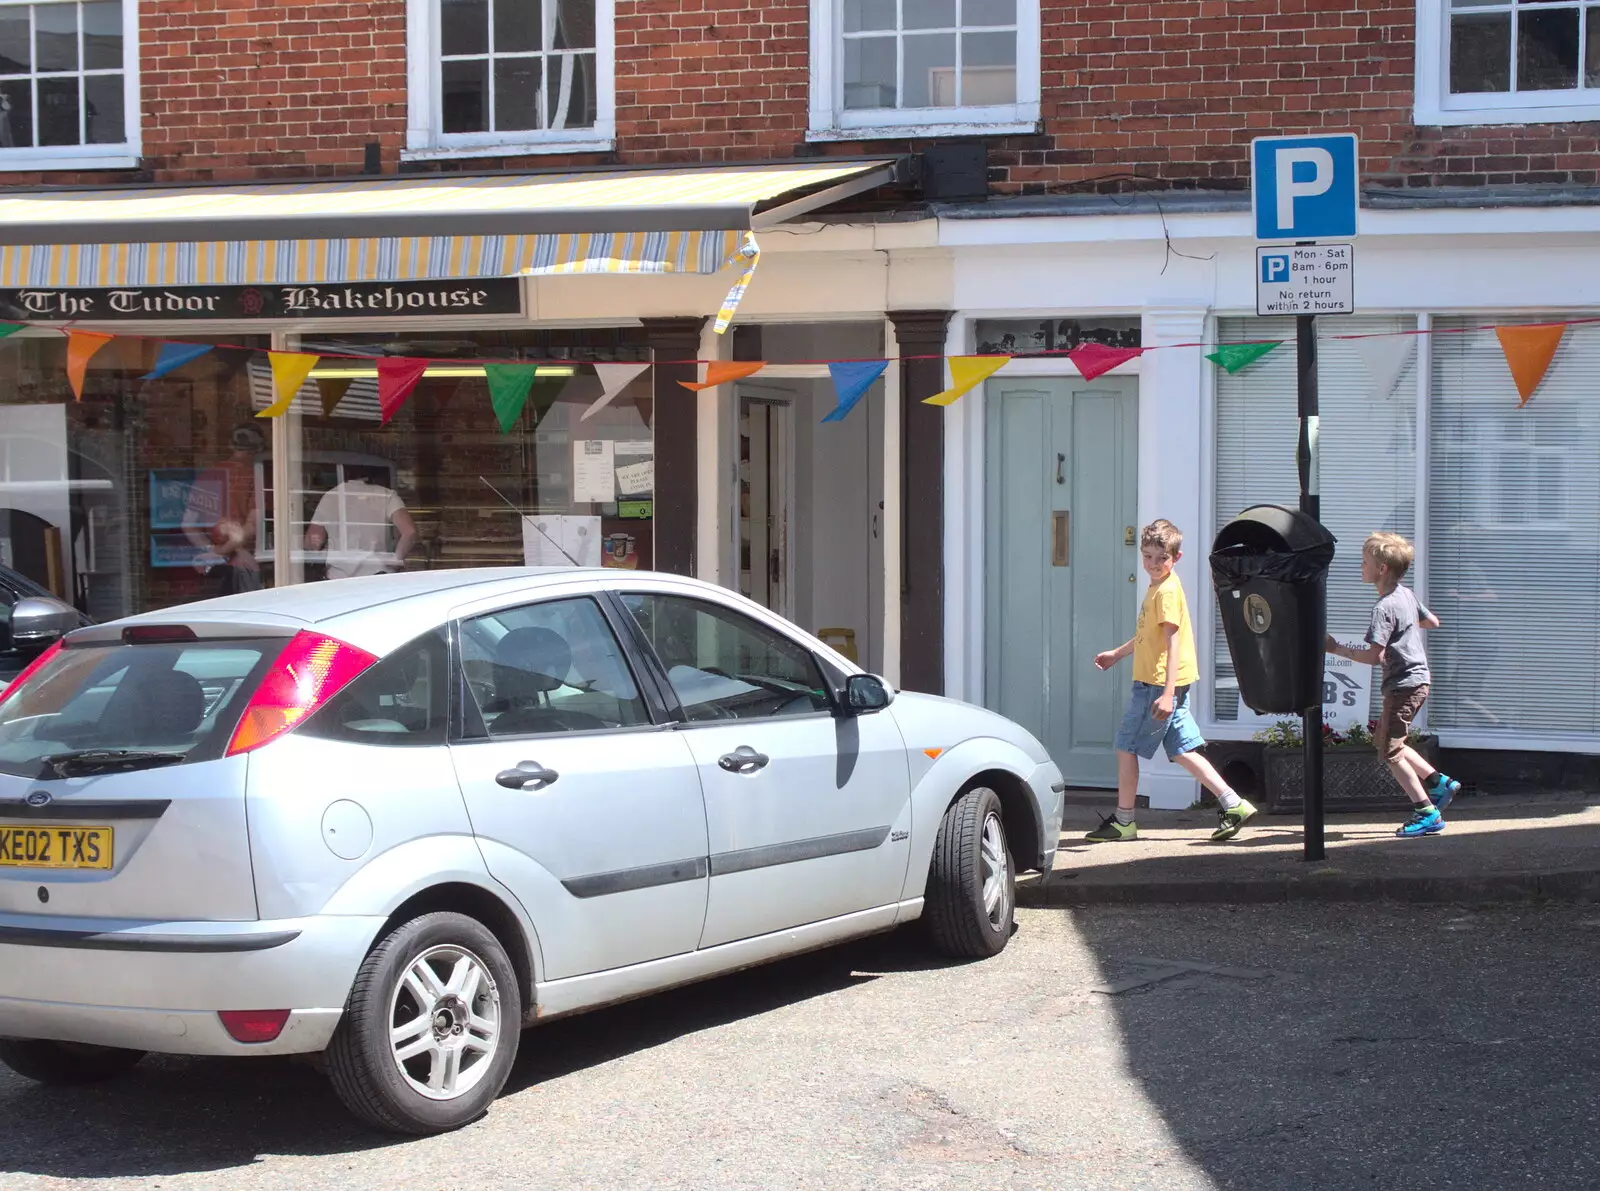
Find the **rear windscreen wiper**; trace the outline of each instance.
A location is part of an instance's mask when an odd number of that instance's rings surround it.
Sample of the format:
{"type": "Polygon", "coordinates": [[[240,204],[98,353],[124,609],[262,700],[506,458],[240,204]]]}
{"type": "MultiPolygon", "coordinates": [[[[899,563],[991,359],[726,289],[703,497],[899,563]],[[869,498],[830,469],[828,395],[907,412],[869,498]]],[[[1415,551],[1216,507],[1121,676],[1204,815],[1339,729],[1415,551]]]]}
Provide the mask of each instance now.
{"type": "Polygon", "coordinates": [[[83,750],[50,756],[43,759],[40,777],[65,778],[117,772],[126,772],[180,763],[185,759],[185,754],[168,752],[102,749],[98,750],[83,750]]]}

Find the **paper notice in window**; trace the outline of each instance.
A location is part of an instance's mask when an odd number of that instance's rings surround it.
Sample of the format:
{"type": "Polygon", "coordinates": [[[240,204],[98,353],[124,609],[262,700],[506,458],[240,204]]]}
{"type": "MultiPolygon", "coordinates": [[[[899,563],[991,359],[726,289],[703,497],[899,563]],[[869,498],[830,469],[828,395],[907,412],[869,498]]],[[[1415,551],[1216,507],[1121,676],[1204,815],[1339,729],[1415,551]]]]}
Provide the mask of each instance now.
{"type": "Polygon", "coordinates": [[[613,440],[575,440],[573,444],[573,461],[572,500],[576,503],[609,503],[616,500],[613,440]]]}
{"type": "Polygon", "coordinates": [[[602,530],[600,517],[574,515],[546,515],[523,518],[523,538],[525,566],[600,566],[602,555],[602,530]]]}
{"type": "Polygon", "coordinates": [[[638,463],[621,466],[616,469],[617,490],[624,496],[647,495],[653,492],[654,481],[653,476],[654,467],[653,459],[638,463]]]}

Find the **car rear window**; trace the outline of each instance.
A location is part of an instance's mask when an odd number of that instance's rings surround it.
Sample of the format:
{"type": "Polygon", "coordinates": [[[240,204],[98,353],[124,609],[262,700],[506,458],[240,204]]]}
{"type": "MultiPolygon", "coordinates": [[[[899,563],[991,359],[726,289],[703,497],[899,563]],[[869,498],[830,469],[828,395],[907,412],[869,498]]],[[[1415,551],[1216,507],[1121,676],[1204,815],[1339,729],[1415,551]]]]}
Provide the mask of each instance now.
{"type": "Polygon", "coordinates": [[[0,707],[0,771],[30,777],[67,777],[154,764],[171,764],[221,755],[243,704],[241,693],[253,690],[261,672],[284,647],[282,638],[150,644],[84,646],[60,650],[0,707]]]}

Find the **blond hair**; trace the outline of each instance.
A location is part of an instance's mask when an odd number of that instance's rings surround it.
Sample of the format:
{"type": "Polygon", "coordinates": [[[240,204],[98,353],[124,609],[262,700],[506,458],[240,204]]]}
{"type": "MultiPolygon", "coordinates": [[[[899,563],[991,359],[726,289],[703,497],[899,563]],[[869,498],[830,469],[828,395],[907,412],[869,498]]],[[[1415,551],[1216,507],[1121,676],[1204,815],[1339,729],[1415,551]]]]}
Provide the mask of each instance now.
{"type": "Polygon", "coordinates": [[[1141,549],[1152,546],[1158,547],[1168,554],[1175,556],[1180,552],[1183,540],[1182,532],[1168,520],[1158,519],[1143,528],[1140,540],[1141,549]]]}
{"type": "Polygon", "coordinates": [[[1364,544],[1364,553],[1386,568],[1396,581],[1404,578],[1415,557],[1415,549],[1410,541],[1398,534],[1386,532],[1376,532],[1369,535],[1364,544]]]}

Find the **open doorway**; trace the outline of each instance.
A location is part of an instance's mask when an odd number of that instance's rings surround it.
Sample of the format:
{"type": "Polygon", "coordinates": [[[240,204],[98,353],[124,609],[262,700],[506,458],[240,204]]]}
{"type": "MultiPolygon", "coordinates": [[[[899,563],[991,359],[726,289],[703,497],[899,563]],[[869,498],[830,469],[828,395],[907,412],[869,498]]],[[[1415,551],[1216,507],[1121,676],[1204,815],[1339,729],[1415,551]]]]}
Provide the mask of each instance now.
{"type": "Polygon", "coordinates": [[[762,376],[735,386],[738,465],[733,523],[737,528],[738,587],[742,593],[818,635],[871,671],[883,668],[883,497],[884,413],[880,386],[875,386],[843,422],[821,422],[836,402],[833,386],[827,378],[762,376]]]}

